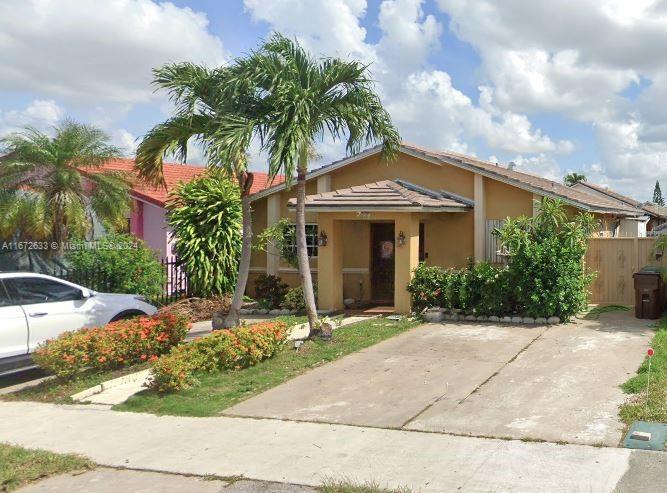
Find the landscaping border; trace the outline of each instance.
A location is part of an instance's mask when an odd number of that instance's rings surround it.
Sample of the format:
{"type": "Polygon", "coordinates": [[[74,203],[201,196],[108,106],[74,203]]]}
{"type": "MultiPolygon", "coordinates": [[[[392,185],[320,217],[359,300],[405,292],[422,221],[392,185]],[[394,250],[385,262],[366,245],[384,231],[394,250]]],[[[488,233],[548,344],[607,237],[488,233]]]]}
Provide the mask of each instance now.
{"type": "Polygon", "coordinates": [[[454,309],[450,310],[437,307],[426,309],[423,313],[424,320],[429,323],[437,323],[445,321],[487,322],[500,323],[526,324],[531,325],[553,325],[561,323],[561,318],[554,316],[546,318],[542,317],[536,318],[525,316],[505,316],[501,317],[497,316],[478,316],[470,314],[463,314],[460,309],[454,309]]]}

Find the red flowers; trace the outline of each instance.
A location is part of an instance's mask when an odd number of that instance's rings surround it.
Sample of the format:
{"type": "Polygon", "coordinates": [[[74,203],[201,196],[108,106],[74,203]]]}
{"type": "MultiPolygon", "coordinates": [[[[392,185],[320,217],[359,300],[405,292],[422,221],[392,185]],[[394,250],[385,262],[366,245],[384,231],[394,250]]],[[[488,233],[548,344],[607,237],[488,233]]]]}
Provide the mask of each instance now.
{"type": "Polygon", "coordinates": [[[169,313],[153,316],[115,322],[103,327],[88,329],[66,333],[41,345],[34,354],[34,360],[41,367],[63,378],[71,377],[84,368],[92,368],[98,370],[109,369],[156,359],[158,355],[168,352],[172,347],[183,340],[188,330],[188,320],[169,313]]]}
{"type": "Polygon", "coordinates": [[[231,330],[221,330],[196,340],[189,344],[175,347],[169,353],[158,358],[152,369],[150,386],[160,392],[176,391],[194,385],[196,381],[193,372],[217,371],[228,369],[239,369],[254,365],[263,360],[272,356],[285,342],[288,334],[286,325],[281,322],[264,322],[247,327],[231,330]]]}

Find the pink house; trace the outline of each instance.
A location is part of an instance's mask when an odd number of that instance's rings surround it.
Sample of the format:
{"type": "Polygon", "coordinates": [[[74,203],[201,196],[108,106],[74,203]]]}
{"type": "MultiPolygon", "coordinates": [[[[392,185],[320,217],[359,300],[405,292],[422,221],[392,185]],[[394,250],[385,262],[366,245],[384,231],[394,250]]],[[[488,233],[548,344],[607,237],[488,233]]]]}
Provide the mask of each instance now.
{"type": "MultiPolygon", "coordinates": [[[[148,246],[156,251],[159,258],[167,258],[174,255],[172,248],[171,231],[167,223],[165,205],[169,192],[182,182],[188,182],[205,172],[206,167],[198,166],[164,163],[164,176],[167,188],[157,188],[141,180],[134,178],[131,192],[133,210],[129,220],[129,231],[146,242],[148,246]]],[[[105,169],[123,172],[136,177],[133,159],[118,159],[107,162],[103,167],[105,169]]],[[[267,173],[255,172],[251,193],[256,193],[272,185],[284,182],[283,176],[276,177],[270,184],[267,173]]]]}

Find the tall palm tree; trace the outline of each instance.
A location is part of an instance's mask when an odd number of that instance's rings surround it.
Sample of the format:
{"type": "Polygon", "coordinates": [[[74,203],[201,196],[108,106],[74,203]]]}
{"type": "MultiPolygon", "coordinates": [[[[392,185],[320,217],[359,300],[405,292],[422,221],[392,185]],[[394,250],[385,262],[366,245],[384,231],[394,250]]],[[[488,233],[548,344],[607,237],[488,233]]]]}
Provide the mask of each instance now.
{"type": "Polygon", "coordinates": [[[157,185],[164,185],[163,168],[163,157],[172,155],[184,162],[187,157],[187,147],[189,139],[194,139],[202,146],[210,166],[220,167],[225,175],[234,178],[240,188],[242,203],[242,245],[238,276],[230,309],[226,317],[220,312],[214,319],[214,328],[233,327],[239,324],[239,311],[241,307],[249,273],[252,242],[252,221],[249,195],[254,175],[247,170],[246,151],[253,136],[254,127],[246,125],[248,119],[242,97],[237,88],[229,84],[230,68],[211,69],[190,63],[167,64],[154,71],[154,85],[159,89],[165,89],[176,106],[175,115],[166,121],[157,125],[146,134],[138,147],[136,155],[136,166],[141,177],[157,185]],[[231,122],[242,124],[231,137],[228,128],[231,122]]]}
{"type": "MultiPolygon", "coordinates": [[[[282,172],[289,182],[296,174],[296,231],[298,264],[311,333],[318,323],[306,242],[305,221],[305,189],[309,150],[314,144],[328,135],[335,140],[346,139],[348,153],[352,154],[371,144],[382,142],[384,159],[390,161],[396,158],[400,145],[400,136],[375,91],[366,66],[357,61],[348,61],[337,58],[314,59],[295,41],[275,33],[260,49],[237,61],[231,77],[239,92],[244,95],[245,105],[252,109],[252,122],[269,157],[269,175],[274,176],[282,172]]],[[[237,121],[238,131],[243,131],[243,121],[237,121]]]]}
{"type": "Polygon", "coordinates": [[[564,184],[568,186],[572,186],[578,183],[586,181],[586,177],[585,175],[574,172],[572,172],[565,176],[564,180],[564,184]]]}
{"type": "Polygon", "coordinates": [[[0,160],[0,210],[3,220],[0,226],[0,236],[9,237],[18,232],[25,238],[57,242],[59,251],[71,236],[84,237],[91,228],[93,214],[108,228],[115,229],[124,226],[131,207],[128,181],[122,174],[105,170],[100,167],[110,159],[118,157],[121,153],[119,149],[109,144],[109,138],[104,132],[94,127],[66,120],[56,126],[52,136],[27,126],[23,131],[11,134],[0,141],[4,155],[0,160]]]}

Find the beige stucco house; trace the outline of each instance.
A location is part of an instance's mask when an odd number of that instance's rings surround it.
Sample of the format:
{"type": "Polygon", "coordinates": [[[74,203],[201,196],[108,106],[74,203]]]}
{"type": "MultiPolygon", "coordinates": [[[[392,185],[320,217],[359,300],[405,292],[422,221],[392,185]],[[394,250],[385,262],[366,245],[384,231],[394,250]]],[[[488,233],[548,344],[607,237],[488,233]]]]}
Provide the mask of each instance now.
{"type": "MultiPolygon", "coordinates": [[[[470,256],[478,260],[500,261],[496,239],[491,233],[505,218],[534,214],[542,197],[560,198],[572,212],[578,210],[591,212],[600,219],[600,235],[611,235],[619,220],[641,217],[646,211],[607,196],[569,187],[553,181],[467,156],[448,152],[435,152],[404,143],[397,161],[390,164],[383,163],[378,146],[308,173],[306,207],[312,272],[318,287],[318,308],[324,310],[340,310],[346,298],[393,306],[396,311],[404,313],[410,311],[410,299],[406,289],[413,270],[420,261],[445,267],[462,267],[470,256]]],[[[294,189],[281,184],[252,195],[254,232],[259,232],[283,218],[294,219],[294,189]]],[[[291,286],[299,285],[298,271],[281,260],[277,251],[253,252],[249,288],[252,292],[253,277],[263,273],[278,275],[291,286]]]]}

